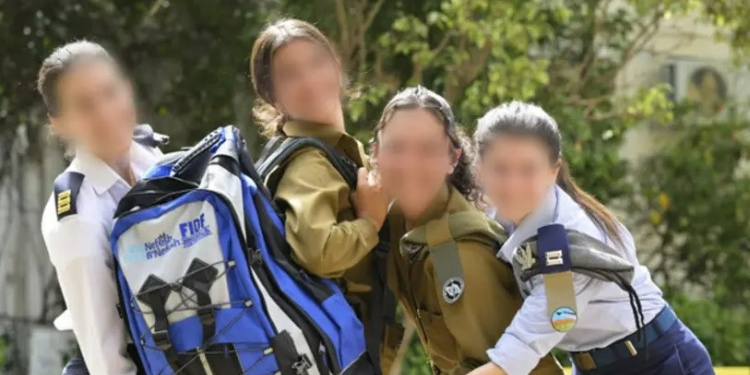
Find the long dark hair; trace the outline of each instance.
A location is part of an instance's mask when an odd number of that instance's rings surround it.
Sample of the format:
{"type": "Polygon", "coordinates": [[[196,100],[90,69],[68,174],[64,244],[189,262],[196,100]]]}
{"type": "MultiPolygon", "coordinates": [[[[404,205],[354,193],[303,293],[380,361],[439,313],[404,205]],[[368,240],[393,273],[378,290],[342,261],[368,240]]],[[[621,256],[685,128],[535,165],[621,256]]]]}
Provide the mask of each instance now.
{"type": "MultiPolygon", "coordinates": [[[[250,70],[253,87],[259,99],[253,110],[253,114],[263,128],[262,134],[269,137],[279,134],[283,134],[283,127],[289,119],[274,107],[274,96],[271,70],[274,54],[282,47],[293,41],[301,39],[311,41],[321,46],[329,53],[332,58],[338,59],[338,54],[332,43],[320,30],[310,23],[296,19],[282,19],[266,26],[254,43],[250,58],[250,70]]],[[[342,79],[342,91],[345,95],[351,93],[345,90],[348,83],[345,75],[342,79]]]]}
{"type": "Polygon", "coordinates": [[[481,192],[477,185],[471,164],[472,156],[472,148],[471,143],[464,133],[462,128],[457,123],[451,108],[447,101],[441,96],[432,91],[421,86],[416,86],[405,89],[396,94],[386,105],[382,115],[374,130],[373,142],[376,143],[380,132],[397,111],[409,109],[423,109],[435,116],[443,126],[445,134],[450,140],[451,146],[450,152],[457,157],[456,164],[454,171],[449,177],[449,183],[457,189],[469,201],[478,206],[482,206],[481,192]]]}
{"type": "Polygon", "coordinates": [[[580,205],[597,225],[601,228],[618,244],[622,244],[622,238],[620,234],[621,226],[613,213],[591,195],[586,192],[576,184],[570,173],[569,168],[562,155],[562,137],[557,122],[539,106],[519,101],[514,101],[501,105],[487,112],[479,121],[474,137],[475,144],[480,158],[495,137],[505,134],[512,134],[532,137],[542,142],[547,148],[551,164],[560,162],[560,169],[556,183],[580,205]]]}

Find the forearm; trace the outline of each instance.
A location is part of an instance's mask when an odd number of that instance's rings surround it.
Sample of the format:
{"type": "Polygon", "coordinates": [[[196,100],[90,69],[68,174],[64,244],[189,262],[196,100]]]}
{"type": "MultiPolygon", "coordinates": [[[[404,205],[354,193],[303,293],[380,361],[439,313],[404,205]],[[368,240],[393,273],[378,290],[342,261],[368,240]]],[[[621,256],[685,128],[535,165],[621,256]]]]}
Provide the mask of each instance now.
{"type": "Polygon", "coordinates": [[[377,231],[374,224],[366,219],[356,219],[352,221],[346,221],[333,225],[327,230],[310,230],[295,234],[288,232],[288,240],[293,248],[295,257],[299,264],[308,271],[319,276],[329,278],[340,277],[344,272],[358,264],[377,245],[378,239],[377,231]]]}
{"type": "Polygon", "coordinates": [[[133,375],[137,372],[134,364],[126,353],[126,336],[125,327],[116,310],[117,294],[115,282],[103,260],[79,259],[58,270],[58,278],[72,319],[73,329],[88,368],[92,374],[115,375],[133,375]]]}
{"type": "Polygon", "coordinates": [[[509,375],[504,370],[492,362],[490,362],[472,371],[467,375],[509,375]]]}

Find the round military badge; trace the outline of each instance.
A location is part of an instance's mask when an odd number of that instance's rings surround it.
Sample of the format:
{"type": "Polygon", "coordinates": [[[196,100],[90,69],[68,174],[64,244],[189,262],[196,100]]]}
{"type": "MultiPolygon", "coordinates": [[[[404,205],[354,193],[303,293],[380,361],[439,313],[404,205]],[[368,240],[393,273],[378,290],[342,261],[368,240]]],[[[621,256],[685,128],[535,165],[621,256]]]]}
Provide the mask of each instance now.
{"type": "Polygon", "coordinates": [[[577,320],[577,315],[576,311],[568,307],[560,307],[553,312],[551,316],[551,323],[554,329],[560,332],[566,332],[573,328],[576,324],[577,320]]]}
{"type": "Polygon", "coordinates": [[[463,292],[464,288],[464,282],[462,278],[458,277],[452,277],[446,281],[443,285],[443,297],[446,302],[450,304],[455,303],[459,299],[463,292]]]}

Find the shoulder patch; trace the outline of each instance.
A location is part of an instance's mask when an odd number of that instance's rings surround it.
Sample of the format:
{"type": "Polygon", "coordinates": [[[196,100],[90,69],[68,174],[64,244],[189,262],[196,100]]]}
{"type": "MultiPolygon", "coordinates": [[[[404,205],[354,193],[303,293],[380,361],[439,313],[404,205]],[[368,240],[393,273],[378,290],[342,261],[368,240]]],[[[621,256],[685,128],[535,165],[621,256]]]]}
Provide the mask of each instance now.
{"type": "Polygon", "coordinates": [[[448,304],[452,304],[456,302],[461,296],[464,290],[464,282],[463,278],[459,277],[452,277],[443,284],[443,298],[448,304]]]}
{"type": "Polygon", "coordinates": [[[572,267],[570,257],[569,241],[565,227],[559,224],[554,224],[538,228],[537,243],[538,258],[541,262],[540,266],[543,274],[547,274],[571,271],[572,267]]]}
{"type": "Polygon", "coordinates": [[[79,172],[66,171],[57,177],[54,182],[54,194],[58,221],[68,216],[77,214],[76,200],[85,176],[79,172]]]}

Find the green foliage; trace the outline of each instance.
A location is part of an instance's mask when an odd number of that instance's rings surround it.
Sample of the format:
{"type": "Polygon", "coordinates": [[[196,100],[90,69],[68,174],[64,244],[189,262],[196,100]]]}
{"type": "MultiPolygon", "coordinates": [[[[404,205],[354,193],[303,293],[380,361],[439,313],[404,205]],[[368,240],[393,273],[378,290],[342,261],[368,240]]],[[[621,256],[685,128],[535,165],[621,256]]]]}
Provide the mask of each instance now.
{"type": "Polygon", "coordinates": [[[431,375],[432,373],[429,361],[424,349],[419,340],[416,336],[414,336],[404,360],[402,367],[402,375],[431,375]]]}
{"type": "Polygon", "coordinates": [[[6,345],[7,347],[5,340],[4,340],[0,338],[0,369],[4,368],[6,360],[5,359],[6,345]]]}
{"type": "Polygon", "coordinates": [[[686,112],[662,132],[669,142],[665,142],[660,152],[646,159],[636,172],[636,185],[639,199],[635,200],[633,212],[643,213],[636,216],[647,237],[656,241],[652,252],[656,264],[652,271],[668,294],[693,289],[711,296],[719,306],[734,307],[746,303],[749,297],[750,272],[747,255],[750,245],[746,234],[750,226],[750,177],[744,163],[750,143],[747,137],[750,129],[745,118],[733,118],[697,123],[692,112],[686,112]]]}
{"type": "Polygon", "coordinates": [[[750,335],[750,321],[747,317],[747,308],[737,306],[730,308],[725,308],[716,303],[713,299],[689,297],[683,294],[677,294],[670,297],[670,303],[680,317],[701,340],[708,350],[715,366],[747,365],[750,361],[750,353],[747,346],[750,335]]]}
{"type": "MultiPolygon", "coordinates": [[[[246,91],[249,87],[247,76],[248,52],[264,17],[263,4],[252,0],[223,0],[221,6],[207,6],[205,2],[197,0],[174,1],[154,0],[130,1],[114,0],[73,2],[0,0],[0,114],[0,140],[12,139],[22,126],[28,131],[32,142],[39,141],[46,117],[34,85],[37,72],[44,58],[56,47],[73,40],[85,38],[101,43],[119,56],[132,76],[140,97],[142,120],[158,124],[159,129],[172,135],[175,144],[187,144],[216,126],[237,121],[244,125],[249,123],[252,98],[246,91]]],[[[0,160],[6,160],[10,148],[0,148],[0,160]]],[[[32,150],[39,149],[32,143],[32,150]]]]}

